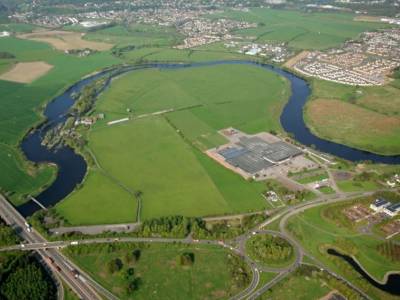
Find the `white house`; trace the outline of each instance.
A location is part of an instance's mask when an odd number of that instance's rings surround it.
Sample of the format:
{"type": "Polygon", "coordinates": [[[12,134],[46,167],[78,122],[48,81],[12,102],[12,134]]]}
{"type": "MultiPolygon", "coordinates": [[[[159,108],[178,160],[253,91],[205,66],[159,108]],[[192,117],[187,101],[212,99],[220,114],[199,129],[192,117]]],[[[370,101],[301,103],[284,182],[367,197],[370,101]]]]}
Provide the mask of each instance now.
{"type": "Polygon", "coordinates": [[[382,198],[377,198],[374,202],[370,204],[370,208],[374,211],[376,212],[383,211],[384,208],[391,205],[391,202],[389,202],[386,200],[382,198]]]}

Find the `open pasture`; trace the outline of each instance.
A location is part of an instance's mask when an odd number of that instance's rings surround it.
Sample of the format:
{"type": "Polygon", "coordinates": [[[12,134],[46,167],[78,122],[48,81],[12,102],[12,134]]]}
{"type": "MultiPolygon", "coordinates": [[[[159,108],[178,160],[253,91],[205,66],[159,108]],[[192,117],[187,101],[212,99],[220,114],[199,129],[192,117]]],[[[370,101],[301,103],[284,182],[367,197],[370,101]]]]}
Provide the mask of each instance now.
{"type": "Polygon", "coordinates": [[[11,68],[11,69],[4,73],[0,75],[0,80],[11,81],[21,83],[30,83],[46,74],[48,72],[54,67],[46,62],[36,61],[38,62],[28,62],[18,63],[11,68]]]}
{"type": "Polygon", "coordinates": [[[238,286],[236,274],[243,272],[246,276],[251,276],[246,268],[226,250],[216,246],[169,244],[154,244],[124,244],[114,246],[112,252],[108,251],[107,245],[93,248],[82,246],[78,248],[70,248],[66,250],[67,254],[74,259],[79,266],[121,299],[169,299],[173,300],[184,299],[226,299],[240,291],[243,287],[238,286]],[[129,293],[127,287],[129,282],[128,269],[134,270],[132,275],[137,278],[139,283],[136,290],[129,293]],[[113,259],[120,259],[122,266],[121,270],[110,273],[108,266],[113,259]],[[193,257],[193,265],[181,265],[180,258],[183,253],[190,253],[193,257]],[[141,254],[135,259],[129,259],[134,251],[141,254]]]}
{"type": "MultiPolygon", "coordinates": [[[[203,216],[259,210],[268,207],[261,194],[265,189],[264,183],[248,182],[232,172],[219,165],[200,151],[225,143],[225,139],[216,132],[221,129],[232,125],[250,133],[266,130],[280,130],[279,118],[280,112],[288,96],[288,83],[278,76],[255,66],[237,65],[224,65],[175,70],[142,70],[129,73],[114,80],[110,88],[101,95],[96,105],[96,113],[105,113],[105,119],[94,126],[88,135],[89,145],[104,172],[110,175],[135,192],[139,190],[142,194],[141,219],[170,215],[203,216]],[[124,123],[108,126],[106,122],[129,116],[133,119],[124,123]],[[171,109],[176,110],[159,116],[150,116],[150,114],[171,109]]],[[[94,197],[91,190],[98,188],[88,180],[83,187],[58,206],[60,213],[65,215],[71,223],[84,223],[86,221],[62,210],[64,206],[79,207],[79,202],[102,206],[99,202],[112,200],[105,198],[94,197]]],[[[122,219],[114,214],[114,221],[118,222],[122,219]]]]}
{"type": "Polygon", "coordinates": [[[339,100],[332,100],[321,99],[315,100],[308,103],[306,111],[306,118],[311,129],[319,135],[325,138],[349,145],[358,148],[372,151],[377,153],[390,154],[400,153],[400,140],[397,138],[400,134],[400,118],[393,116],[386,116],[364,108],[339,100]]]}
{"type": "Polygon", "coordinates": [[[127,26],[119,25],[90,32],[85,35],[84,40],[113,44],[119,46],[123,46],[132,45],[136,47],[145,46],[168,46],[176,44],[180,41],[181,37],[173,27],[164,27],[152,25],[138,24],[125,25],[127,26]]]}
{"type": "Polygon", "coordinates": [[[268,42],[283,42],[296,49],[325,49],[337,46],[342,43],[347,39],[354,38],[363,31],[368,30],[372,30],[386,26],[380,23],[353,21],[353,14],[333,13],[307,13],[298,11],[282,10],[263,8],[252,8],[249,12],[245,12],[229,10],[217,15],[211,15],[212,18],[219,17],[225,17],[257,23],[258,28],[247,29],[236,31],[241,35],[251,37],[256,41],[261,43],[268,42]]]}
{"type": "Polygon", "coordinates": [[[100,42],[90,41],[83,39],[84,34],[78,32],[58,31],[39,31],[31,33],[23,34],[18,36],[19,38],[48,43],[53,47],[58,50],[64,51],[76,49],[83,49],[88,48],[94,50],[102,51],[111,49],[113,46],[112,44],[100,42]]]}
{"type": "Polygon", "coordinates": [[[206,47],[199,49],[176,49],[164,47],[158,48],[153,47],[137,49],[124,53],[123,57],[127,60],[134,62],[141,61],[149,61],[172,62],[193,62],[217,60],[231,60],[250,59],[242,54],[234,52],[224,51],[219,50],[217,51],[213,49],[212,45],[209,45],[210,48],[206,47]]]}
{"type": "Polygon", "coordinates": [[[29,128],[41,120],[40,107],[62,90],[77,81],[83,76],[120,61],[105,52],[97,53],[85,58],[80,58],[64,54],[54,50],[44,43],[10,37],[0,39],[0,51],[4,51],[14,54],[16,61],[21,62],[43,61],[53,67],[48,73],[29,84],[22,84],[9,81],[0,80],[0,89],[2,93],[0,100],[0,128],[0,143],[12,151],[7,152],[7,159],[0,159],[0,170],[15,170],[17,176],[11,176],[9,172],[0,172],[0,186],[9,191],[16,192],[12,198],[15,204],[21,202],[14,200],[23,194],[36,194],[40,188],[53,178],[51,170],[47,170],[47,176],[40,176],[35,172],[31,172],[24,164],[20,164],[21,160],[18,144],[29,128]],[[25,186],[22,178],[26,178],[30,183],[25,186]]]}

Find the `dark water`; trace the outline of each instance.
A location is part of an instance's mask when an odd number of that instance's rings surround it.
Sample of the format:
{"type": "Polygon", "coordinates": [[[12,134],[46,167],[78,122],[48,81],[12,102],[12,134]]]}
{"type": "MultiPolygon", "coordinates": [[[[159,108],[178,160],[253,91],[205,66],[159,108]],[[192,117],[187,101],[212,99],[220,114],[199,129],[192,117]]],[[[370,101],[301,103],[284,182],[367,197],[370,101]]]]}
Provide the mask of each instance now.
{"type": "MultiPolygon", "coordinates": [[[[293,74],[276,67],[248,61],[215,61],[202,63],[184,64],[149,64],[141,66],[128,66],[117,72],[113,71],[106,71],[84,79],[78,82],[48,104],[44,113],[47,119],[43,125],[25,137],[21,146],[23,151],[28,159],[34,162],[52,162],[58,166],[58,172],[57,177],[50,187],[35,198],[46,207],[53,206],[72,192],[77,185],[81,183],[86,173],[87,166],[83,158],[70,148],[66,146],[56,151],[50,150],[40,144],[47,131],[61,123],[65,122],[69,108],[73,105],[74,101],[71,95],[78,92],[86,85],[103,76],[107,75],[114,77],[126,72],[146,68],[175,69],[231,64],[252,65],[269,70],[287,78],[291,84],[291,96],[280,118],[283,128],[294,136],[297,141],[307,146],[314,145],[316,149],[351,161],[359,161],[368,160],[379,163],[400,164],[400,156],[384,156],[366,152],[321,139],[313,135],[306,126],[303,119],[303,108],[311,92],[307,82],[293,74]]],[[[31,201],[17,208],[23,216],[29,216],[39,209],[38,205],[31,201]]]]}
{"type": "Polygon", "coordinates": [[[400,274],[393,274],[389,275],[386,283],[382,284],[376,281],[367,274],[354,259],[349,256],[340,253],[333,249],[327,249],[327,253],[341,258],[349,264],[365,279],[376,288],[394,295],[400,295],[400,274]]]}

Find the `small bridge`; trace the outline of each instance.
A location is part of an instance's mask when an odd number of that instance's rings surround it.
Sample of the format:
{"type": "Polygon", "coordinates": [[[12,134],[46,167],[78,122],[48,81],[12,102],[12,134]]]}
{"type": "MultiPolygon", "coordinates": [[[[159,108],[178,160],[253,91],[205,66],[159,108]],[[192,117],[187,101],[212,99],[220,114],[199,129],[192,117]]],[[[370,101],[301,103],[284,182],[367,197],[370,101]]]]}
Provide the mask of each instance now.
{"type": "Polygon", "coordinates": [[[29,196],[29,199],[33,201],[35,203],[41,208],[45,210],[47,210],[47,208],[36,199],[32,196],[29,196]]]}

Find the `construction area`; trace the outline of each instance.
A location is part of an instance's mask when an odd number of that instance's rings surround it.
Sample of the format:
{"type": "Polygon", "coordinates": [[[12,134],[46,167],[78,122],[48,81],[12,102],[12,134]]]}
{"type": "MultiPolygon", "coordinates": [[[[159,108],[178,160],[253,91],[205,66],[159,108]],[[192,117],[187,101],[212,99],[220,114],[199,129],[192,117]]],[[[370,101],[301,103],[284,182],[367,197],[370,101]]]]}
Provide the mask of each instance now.
{"type": "Polygon", "coordinates": [[[306,168],[310,168],[315,167],[313,162],[304,157],[302,150],[293,145],[286,142],[274,135],[264,132],[253,135],[249,135],[233,128],[229,128],[220,131],[220,133],[229,140],[229,143],[219,147],[207,150],[206,153],[216,161],[247,179],[252,178],[256,180],[262,180],[268,177],[273,177],[277,174],[286,175],[288,171],[296,172],[306,168]]]}

